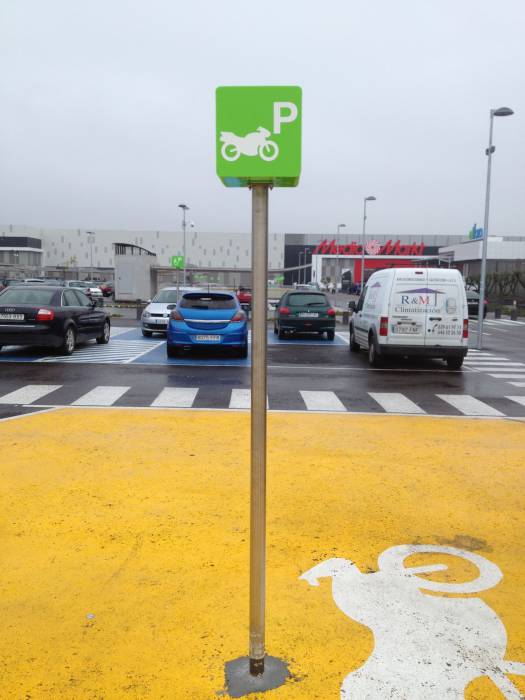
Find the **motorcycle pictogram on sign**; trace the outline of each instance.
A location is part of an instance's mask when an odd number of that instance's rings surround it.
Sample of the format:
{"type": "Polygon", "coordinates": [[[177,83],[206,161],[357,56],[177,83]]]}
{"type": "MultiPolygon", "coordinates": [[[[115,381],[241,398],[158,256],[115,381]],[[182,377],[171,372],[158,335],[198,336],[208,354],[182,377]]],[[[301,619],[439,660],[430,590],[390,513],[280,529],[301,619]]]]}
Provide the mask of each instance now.
{"type": "Polygon", "coordinates": [[[224,159],[231,162],[237,160],[241,155],[252,156],[258,156],[265,161],[273,161],[279,155],[279,146],[273,141],[267,139],[272,133],[263,127],[259,126],[255,132],[248,133],[245,137],[238,136],[232,132],[223,131],[220,136],[220,140],[223,144],[221,148],[221,153],[224,159]]]}
{"type": "Polygon", "coordinates": [[[479,597],[449,597],[429,595],[423,591],[448,594],[474,594],[496,586],[504,576],[497,565],[478,554],[448,546],[430,545],[399,545],[387,549],[378,558],[378,572],[363,574],[353,562],[338,558],[328,559],[304,573],[300,578],[317,587],[320,577],[331,577],[333,598],[337,606],[345,615],[370,628],[374,635],[375,645],[370,657],[359,669],[348,674],[341,687],[341,700],[382,700],[386,699],[463,700],[465,690],[471,681],[482,676],[489,677],[507,700],[521,700],[523,696],[506,674],[525,675],[525,663],[506,661],[507,632],[498,615],[479,597]],[[447,565],[441,564],[404,568],[404,559],[413,554],[437,554],[459,556],[477,566],[480,575],[472,581],[453,583],[420,578],[417,574],[427,574],[448,569],[447,565]]]}

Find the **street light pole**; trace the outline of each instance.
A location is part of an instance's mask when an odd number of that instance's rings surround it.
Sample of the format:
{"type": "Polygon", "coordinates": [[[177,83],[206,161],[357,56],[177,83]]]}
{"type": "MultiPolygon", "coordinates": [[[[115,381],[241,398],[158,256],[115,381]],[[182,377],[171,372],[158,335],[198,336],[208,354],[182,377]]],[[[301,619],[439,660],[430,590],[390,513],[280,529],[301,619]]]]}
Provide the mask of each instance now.
{"type": "Polygon", "coordinates": [[[88,239],[88,241],[90,245],[90,281],[93,282],[93,246],[95,239],[95,233],[90,231],[87,231],[88,239]]]}
{"type": "Polygon", "coordinates": [[[311,250],[310,250],[306,248],[304,250],[304,284],[308,283],[307,282],[306,277],[307,272],[306,269],[306,262],[307,254],[310,253],[311,255],[311,250]]]}
{"type": "Polygon", "coordinates": [[[367,216],[366,214],[367,202],[376,200],[376,196],[369,196],[364,198],[364,204],[363,225],[362,242],[361,265],[361,292],[364,288],[365,276],[365,248],[366,226],[366,222],[367,216]]]}
{"type": "Polygon", "coordinates": [[[481,350],[483,346],[482,333],[483,335],[484,306],[486,282],[486,270],[488,239],[490,196],[491,172],[491,165],[492,153],[496,150],[492,143],[493,133],[493,124],[495,116],[509,116],[513,114],[513,110],[507,107],[503,107],[495,110],[490,109],[489,145],[485,152],[488,158],[487,165],[487,174],[483,234],[482,243],[482,249],[480,277],[478,317],[477,344],[477,349],[481,350]]]}
{"type": "MultiPolygon", "coordinates": [[[[335,290],[337,293],[337,279],[339,275],[339,239],[340,229],[346,227],[345,223],[337,225],[336,246],[337,250],[336,265],[337,266],[336,271],[335,290]]],[[[341,277],[341,289],[342,287],[342,275],[341,277]]]]}
{"type": "Polygon", "coordinates": [[[303,255],[303,251],[299,251],[298,258],[299,269],[298,270],[298,284],[301,284],[301,258],[303,255]]]}
{"type": "Polygon", "coordinates": [[[183,233],[183,259],[184,263],[183,270],[183,286],[186,286],[186,269],[187,265],[186,258],[186,212],[189,211],[189,207],[185,204],[179,204],[179,206],[183,211],[183,219],[182,223],[183,233]]]}

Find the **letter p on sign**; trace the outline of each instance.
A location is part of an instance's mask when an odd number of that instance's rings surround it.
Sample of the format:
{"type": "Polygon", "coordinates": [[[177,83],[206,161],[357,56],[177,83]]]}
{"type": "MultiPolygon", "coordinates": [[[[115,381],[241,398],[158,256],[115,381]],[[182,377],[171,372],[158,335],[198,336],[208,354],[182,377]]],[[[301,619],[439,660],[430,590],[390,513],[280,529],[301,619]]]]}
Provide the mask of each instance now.
{"type": "Polygon", "coordinates": [[[273,119],[273,134],[281,134],[281,124],[294,122],[298,115],[298,108],[293,102],[274,102],[273,119]]]}

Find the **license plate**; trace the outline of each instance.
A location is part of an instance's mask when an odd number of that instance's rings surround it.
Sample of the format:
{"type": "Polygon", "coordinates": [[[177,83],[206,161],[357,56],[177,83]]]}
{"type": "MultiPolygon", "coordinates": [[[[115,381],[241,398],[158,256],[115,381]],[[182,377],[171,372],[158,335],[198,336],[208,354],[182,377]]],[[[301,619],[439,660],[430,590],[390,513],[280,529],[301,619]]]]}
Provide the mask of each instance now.
{"type": "Polygon", "coordinates": [[[416,334],[420,332],[419,326],[415,325],[403,324],[398,325],[394,325],[391,330],[395,333],[404,334],[416,334]]]}
{"type": "Polygon", "coordinates": [[[0,313],[0,320],[17,321],[23,321],[25,317],[24,318],[24,314],[14,314],[0,313]]]}
{"type": "Polygon", "coordinates": [[[298,316],[302,318],[316,318],[320,315],[318,313],[310,312],[302,312],[304,313],[299,313],[298,316]]]}
{"type": "Polygon", "coordinates": [[[219,335],[196,335],[195,338],[198,341],[219,341],[221,336],[219,335]]]}

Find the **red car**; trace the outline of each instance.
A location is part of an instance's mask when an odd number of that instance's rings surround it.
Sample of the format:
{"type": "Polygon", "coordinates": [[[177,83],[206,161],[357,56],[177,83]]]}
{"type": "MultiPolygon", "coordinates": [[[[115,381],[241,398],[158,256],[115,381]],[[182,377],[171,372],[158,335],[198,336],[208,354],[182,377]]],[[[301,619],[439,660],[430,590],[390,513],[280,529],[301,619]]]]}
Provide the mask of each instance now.
{"type": "Polygon", "coordinates": [[[242,308],[247,307],[251,307],[252,299],[252,289],[240,286],[237,290],[236,295],[240,304],[242,308]]]}

